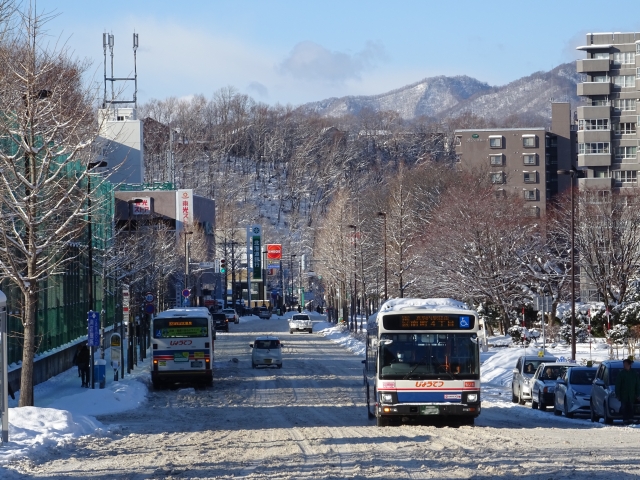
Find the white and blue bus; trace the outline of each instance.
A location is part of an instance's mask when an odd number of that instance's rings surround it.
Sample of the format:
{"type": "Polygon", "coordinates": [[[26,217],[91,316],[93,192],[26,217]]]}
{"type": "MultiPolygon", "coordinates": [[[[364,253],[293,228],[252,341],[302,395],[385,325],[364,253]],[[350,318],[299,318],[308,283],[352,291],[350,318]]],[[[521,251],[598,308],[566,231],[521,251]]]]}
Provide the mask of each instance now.
{"type": "Polygon", "coordinates": [[[151,375],[154,388],[159,388],[166,384],[183,383],[213,385],[213,368],[215,329],[208,309],[203,307],[173,308],[158,314],[153,318],[151,327],[152,339],[152,368],[151,375]]]}
{"type": "Polygon", "coordinates": [[[481,410],[480,393],[480,367],[477,312],[468,309],[462,302],[450,299],[404,299],[387,300],[368,326],[364,374],[366,401],[369,417],[376,417],[378,426],[394,423],[425,420],[438,418],[452,424],[473,425],[481,410]]]}

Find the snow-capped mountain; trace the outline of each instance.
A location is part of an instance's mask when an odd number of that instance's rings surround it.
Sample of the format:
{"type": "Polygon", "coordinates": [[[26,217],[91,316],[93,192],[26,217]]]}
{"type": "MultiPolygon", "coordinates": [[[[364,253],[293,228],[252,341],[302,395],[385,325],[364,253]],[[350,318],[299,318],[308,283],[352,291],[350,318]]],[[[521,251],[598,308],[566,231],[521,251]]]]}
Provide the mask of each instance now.
{"type": "Polygon", "coordinates": [[[575,63],[567,63],[559,66],[548,72],[538,72],[514,81],[504,86],[494,87],[468,76],[440,76],[429,78],[395,90],[374,96],[351,96],[327,99],[322,101],[305,104],[303,108],[308,111],[313,111],[327,117],[348,114],[356,114],[365,108],[375,111],[396,111],[403,119],[411,119],[422,116],[442,119],[454,117],[466,112],[488,119],[504,118],[510,115],[531,116],[539,116],[550,119],[551,113],[550,100],[559,101],[569,101],[573,106],[581,101],[576,92],[576,85],[581,81],[581,75],[576,72],[575,63]]]}

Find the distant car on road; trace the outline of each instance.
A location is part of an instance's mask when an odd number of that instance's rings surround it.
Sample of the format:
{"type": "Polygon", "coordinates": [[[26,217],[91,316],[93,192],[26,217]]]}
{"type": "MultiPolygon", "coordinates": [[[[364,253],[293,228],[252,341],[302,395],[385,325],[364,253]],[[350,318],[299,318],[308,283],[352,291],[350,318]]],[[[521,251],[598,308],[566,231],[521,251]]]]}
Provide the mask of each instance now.
{"type": "Polygon", "coordinates": [[[228,332],[229,330],[228,319],[225,314],[221,312],[211,314],[214,324],[215,330],[222,330],[228,332]]]}
{"type": "Polygon", "coordinates": [[[250,346],[252,349],[252,368],[256,368],[259,366],[275,366],[278,368],[282,368],[282,345],[278,337],[272,336],[258,336],[250,346]]]}
{"type": "Polygon", "coordinates": [[[541,363],[538,367],[530,382],[531,392],[531,405],[533,409],[546,410],[547,406],[554,405],[555,389],[558,378],[562,376],[567,369],[576,364],[566,363],[550,362],[552,363],[541,363]]]}
{"type": "Polygon", "coordinates": [[[224,308],[221,313],[224,313],[229,321],[229,322],[233,322],[234,324],[238,324],[239,322],[239,317],[235,310],[231,308],[224,308]]]}
{"type": "Polygon", "coordinates": [[[270,319],[271,315],[271,311],[266,307],[259,307],[259,312],[258,314],[259,318],[264,319],[270,319]]]}
{"type": "Polygon", "coordinates": [[[294,314],[289,323],[289,333],[292,334],[296,331],[307,331],[308,333],[312,333],[312,323],[311,319],[308,314],[294,314]]]}
{"type": "Polygon", "coordinates": [[[597,367],[590,367],[576,366],[567,369],[556,386],[554,401],[554,414],[558,416],[564,413],[567,418],[573,418],[575,414],[580,413],[589,414],[592,384],[595,378],[597,367]]]}
{"type": "Polygon", "coordinates": [[[527,400],[531,400],[531,387],[530,382],[538,367],[542,363],[552,363],[557,361],[556,357],[550,356],[546,356],[540,357],[536,355],[526,355],[519,358],[517,362],[516,367],[513,371],[512,388],[512,402],[524,405],[527,400]]]}

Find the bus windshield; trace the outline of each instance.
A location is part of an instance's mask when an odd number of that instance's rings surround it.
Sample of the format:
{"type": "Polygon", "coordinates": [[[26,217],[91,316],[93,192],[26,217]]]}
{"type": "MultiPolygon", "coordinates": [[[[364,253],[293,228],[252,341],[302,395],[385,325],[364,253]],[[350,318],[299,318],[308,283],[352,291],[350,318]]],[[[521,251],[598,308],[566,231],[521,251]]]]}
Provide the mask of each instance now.
{"type": "Polygon", "coordinates": [[[154,319],[153,324],[153,338],[181,338],[206,337],[209,335],[207,318],[179,317],[169,318],[154,319]]]}
{"type": "Polygon", "coordinates": [[[379,370],[379,378],[384,379],[479,379],[479,352],[478,345],[472,341],[472,334],[468,333],[385,333],[380,336],[379,370]]]}

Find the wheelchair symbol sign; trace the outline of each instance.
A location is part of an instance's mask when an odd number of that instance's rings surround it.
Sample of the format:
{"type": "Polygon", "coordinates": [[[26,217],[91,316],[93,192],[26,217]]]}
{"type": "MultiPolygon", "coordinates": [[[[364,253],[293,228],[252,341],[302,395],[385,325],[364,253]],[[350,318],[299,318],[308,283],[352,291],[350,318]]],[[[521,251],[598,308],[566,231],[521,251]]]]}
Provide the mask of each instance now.
{"type": "Polygon", "coordinates": [[[462,328],[468,328],[470,327],[469,318],[465,316],[459,318],[459,327],[462,328]]]}

